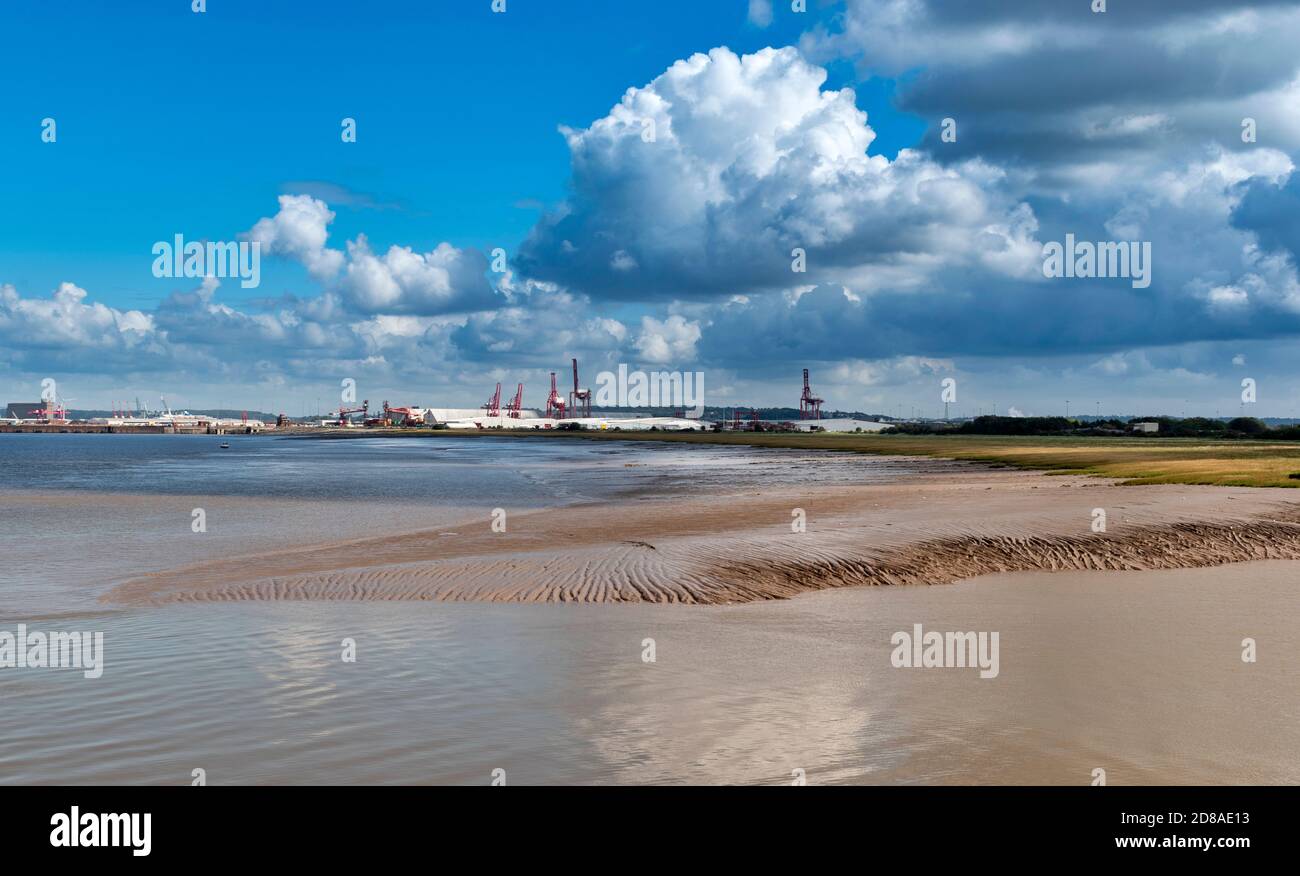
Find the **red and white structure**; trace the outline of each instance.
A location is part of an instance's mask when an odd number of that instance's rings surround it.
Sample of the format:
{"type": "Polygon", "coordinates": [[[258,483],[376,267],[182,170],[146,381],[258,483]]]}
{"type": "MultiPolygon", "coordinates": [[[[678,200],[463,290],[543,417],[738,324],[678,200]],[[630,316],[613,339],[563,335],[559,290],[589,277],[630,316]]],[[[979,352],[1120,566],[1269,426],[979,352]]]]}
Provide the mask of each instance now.
{"type": "Polygon", "coordinates": [[[483,407],[488,417],[500,417],[501,383],[498,382],[493,395],[483,407]]]}
{"type": "Polygon", "coordinates": [[[521,419],[522,402],[524,387],[524,383],[519,383],[515,397],[506,405],[506,414],[509,418],[516,419],[521,419]]]}
{"type": "Polygon", "coordinates": [[[566,402],[558,395],[557,376],[555,372],[551,372],[550,376],[551,380],[550,394],[548,398],[545,414],[546,418],[559,420],[565,418],[566,408],[566,402]]]}
{"type": "Polygon", "coordinates": [[[572,418],[591,418],[591,404],[592,394],[590,389],[580,389],[579,382],[577,358],[573,358],[572,362],[573,374],[573,389],[570,395],[568,410],[568,416],[572,418]]]}
{"type": "Polygon", "coordinates": [[[338,426],[345,427],[351,425],[349,417],[355,414],[362,414],[363,422],[368,414],[369,405],[368,400],[364,400],[360,408],[352,408],[340,407],[338,414],[338,426]]]}
{"type": "Polygon", "coordinates": [[[800,402],[800,417],[805,420],[810,419],[821,420],[821,406],[825,400],[814,396],[810,387],[810,372],[806,367],[803,371],[803,390],[800,402]]]}

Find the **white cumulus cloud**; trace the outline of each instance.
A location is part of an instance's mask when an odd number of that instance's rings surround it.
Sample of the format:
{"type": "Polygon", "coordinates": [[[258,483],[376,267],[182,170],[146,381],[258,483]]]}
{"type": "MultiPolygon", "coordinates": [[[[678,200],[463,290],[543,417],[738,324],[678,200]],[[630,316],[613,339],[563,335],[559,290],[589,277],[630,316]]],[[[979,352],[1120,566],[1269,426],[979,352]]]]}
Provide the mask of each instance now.
{"type": "Polygon", "coordinates": [[[325,202],[307,195],[286,194],[278,197],[280,208],[274,217],[260,219],[247,234],[249,240],[260,244],[264,255],[284,255],[300,260],[315,278],[325,280],[336,276],[343,262],[343,252],[327,248],[328,226],[336,218],[325,202]]]}
{"type": "Polygon", "coordinates": [[[696,354],[696,345],[701,336],[700,323],[689,321],[682,316],[674,314],[662,321],[648,316],[642,318],[640,333],[634,343],[645,362],[654,364],[687,363],[694,361],[696,354]]]}
{"type": "Polygon", "coordinates": [[[789,47],[739,56],[724,47],[680,61],[646,86],[630,89],[608,115],[582,130],[564,130],[573,161],[572,196],[561,208],[543,217],[522,249],[518,264],[524,274],[601,296],[632,299],[713,298],[835,280],[861,294],[887,284],[902,288],[922,286],[941,267],[972,266],[990,273],[1023,273],[1032,267],[1025,254],[1035,252],[1033,211],[1003,195],[1004,173],[977,160],[944,167],[919,152],[905,150],[894,160],[867,154],[875,135],[851,90],[823,90],[827,74],[789,47]],[[802,250],[806,272],[793,270],[802,250]]]}

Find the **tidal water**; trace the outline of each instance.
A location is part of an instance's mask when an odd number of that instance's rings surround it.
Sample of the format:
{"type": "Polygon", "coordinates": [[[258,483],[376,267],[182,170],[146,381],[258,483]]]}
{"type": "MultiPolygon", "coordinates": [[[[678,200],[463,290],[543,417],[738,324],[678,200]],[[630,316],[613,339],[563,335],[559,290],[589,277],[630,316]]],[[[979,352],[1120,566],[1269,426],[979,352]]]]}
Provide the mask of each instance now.
{"type": "Polygon", "coordinates": [[[909,466],[889,460],[740,449],[497,439],[300,441],[264,438],[218,442],[180,436],[5,436],[0,436],[0,629],[84,630],[104,633],[104,672],[98,679],[70,670],[0,669],[0,783],[188,784],[201,768],[210,784],[489,784],[500,769],[509,784],[722,783],[783,784],[801,771],[808,783],[1034,783],[1087,785],[1100,767],[1110,783],[1300,783],[1300,646],[1295,563],[1269,563],[1182,572],[994,576],[949,587],[882,588],[822,593],[780,603],[717,607],[626,605],[468,605],[433,603],[213,603],[124,608],[101,604],[98,596],[123,577],[221,553],[235,555],[317,540],[435,527],[501,505],[536,507],[606,499],[634,501],[648,490],[710,495],[787,482],[796,473],[814,485],[907,478],[909,466]],[[974,670],[893,669],[891,635],[919,623],[930,629],[1000,631],[1000,675],[986,681],[974,670]],[[1239,659],[1244,636],[1259,642],[1258,663],[1239,659]],[[208,532],[191,532],[192,508],[206,508],[208,532]],[[344,639],[355,643],[356,662],[342,660],[344,639]]]}
{"type": "Polygon", "coordinates": [[[222,439],[208,436],[0,434],[0,619],[99,608],[98,599],[115,582],[144,573],[220,557],[240,556],[307,544],[425,530],[488,517],[495,508],[523,511],[575,503],[683,495],[723,495],[800,480],[811,487],[907,478],[918,462],[829,453],[792,453],[766,449],[617,443],[556,439],[526,441],[496,437],[315,440],[269,437],[235,437],[221,450],[222,439]],[[204,532],[194,532],[200,510],[204,532]]]}

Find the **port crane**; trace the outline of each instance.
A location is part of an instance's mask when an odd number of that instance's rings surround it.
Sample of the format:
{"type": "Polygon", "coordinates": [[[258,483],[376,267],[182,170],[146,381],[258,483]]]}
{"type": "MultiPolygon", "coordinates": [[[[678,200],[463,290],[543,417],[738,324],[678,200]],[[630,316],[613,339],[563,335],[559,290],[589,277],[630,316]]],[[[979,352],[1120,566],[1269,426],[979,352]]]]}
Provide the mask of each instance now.
{"type": "Polygon", "coordinates": [[[423,411],[417,412],[417,410],[409,407],[391,407],[386,400],[383,404],[383,421],[390,425],[397,416],[401,416],[405,425],[422,425],[424,422],[424,416],[423,411]]]}
{"type": "Polygon", "coordinates": [[[573,389],[570,395],[569,411],[574,418],[591,418],[591,404],[592,394],[590,389],[579,389],[578,361],[575,357],[572,361],[573,375],[573,389]]]}
{"type": "MultiPolygon", "coordinates": [[[[742,425],[742,416],[745,410],[744,408],[738,407],[733,410],[732,431],[739,431],[746,429],[753,431],[759,431],[760,415],[759,409],[755,408],[750,408],[748,412],[748,426],[742,425]]],[[[684,412],[676,415],[684,417],[684,412]]]]}
{"type": "Polygon", "coordinates": [[[368,411],[369,405],[368,400],[364,400],[360,408],[350,408],[340,407],[338,412],[339,420],[338,426],[349,426],[349,416],[359,413],[363,415],[363,420],[368,411]]]}
{"type": "Polygon", "coordinates": [[[800,418],[821,420],[821,406],[825,400],[814,396],[810,387],[810,372],[806,367],[803,371],[803,391],[800,403],[800,418]]]}
{"type": "Polygon", "coordinates": [[[521,419],[522,403],[522,398],[525,384],[521,383],[518,386],[517,391],[514,397],[506,406],[506,413],[509,418],[517,419],[521,419]]]}
{"type": "Polygon", "coordinates": [[[546,412],[546,418],[561,420],[565,418],[566,408],[566,402],[558,395],[557,376],[555,372],[551,372],[550,376],[551,380],[551,385],[550,394],[547,401],[546,412]]]}
{"type": "Polygon", "coordinates": [[[56,396],[52,398],[43,400],[45,407],[32,411],[34,417],[51,422],[67,422],[67,403],[76,399],[61,399],[56,396]]]}
{"type": "Polygon", "coordinates": [[[48,422],[62,422],[66,421],[66,410],[63,404],[54,402],[46,402],[47,407],[37,409],[31,412],[35,418],[46,420],[48,422]]]}
{"type": "Polygon", "coordinates": [[[488,417],[500,417],[501,384],[498,381],[495,391],[493,395],[484,406],[488,417]]]}

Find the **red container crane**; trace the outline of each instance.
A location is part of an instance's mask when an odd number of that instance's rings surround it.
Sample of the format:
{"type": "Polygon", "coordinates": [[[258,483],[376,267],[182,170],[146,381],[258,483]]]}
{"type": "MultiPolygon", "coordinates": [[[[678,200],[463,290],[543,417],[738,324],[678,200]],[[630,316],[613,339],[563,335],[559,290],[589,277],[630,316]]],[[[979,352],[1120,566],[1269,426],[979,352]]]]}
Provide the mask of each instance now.
{"type": "Polygon", "coordinates": [[[496,386],[495,392],[484,407],[489,417],[500,417],[501,384],[498,382],[496,386]]]}
{"type": "Polygon", "coordinates": [[[517,391],[513,399],[508,403],[506,408],[507,416],[516,419],[521,419],[522,403],[522,399],[524,388],[524,384],[520,383],[518,386],[517,391]]]}
{"type": "Polygon", "coordinates": [[[825,400],[814,396],[810,387],[810,376],[809,369],[804,368],[803,373],[803,391],[800,403],[800,413],[801,419],[821,419],[821,406],[825,400]]]}
{"type": "Polygon", "coordinates": [[[338,426],[349,426],[348,416],[359,413],[363,415],[363,419],[368,413],[368,400],[364,400],[361,407],[349,409],[341,406],[338,412],[339,418],[338,426]]]}
{"type": "Polygon", "coordinates": [[[386,425],[390,425],[394,424],[399,416],[402,418],[402,423],[407,426],[420,424],[422,420],[421,416],[417,415],[413,409],[409,407],[392,407],[385,400],[383,410],[383,421],[386,425]]]}
{"type": "Polygon", "coordinates": [[[558,395],[557,379],[556,372],[550,373],[551,383],[550,394],[547,401],[546,412],[547,419],[564,419],[566,412],[566,402],[558,395]]]}
{"type": "Polygon", "coordinates": [[[572,360],[573,374],[573,389],[570,395],[569,409],[575,418],[591,418],[591,402],[592,394],[589,389],[585,390],[579,388],[578,364],[576,357],[572,360]]]}

